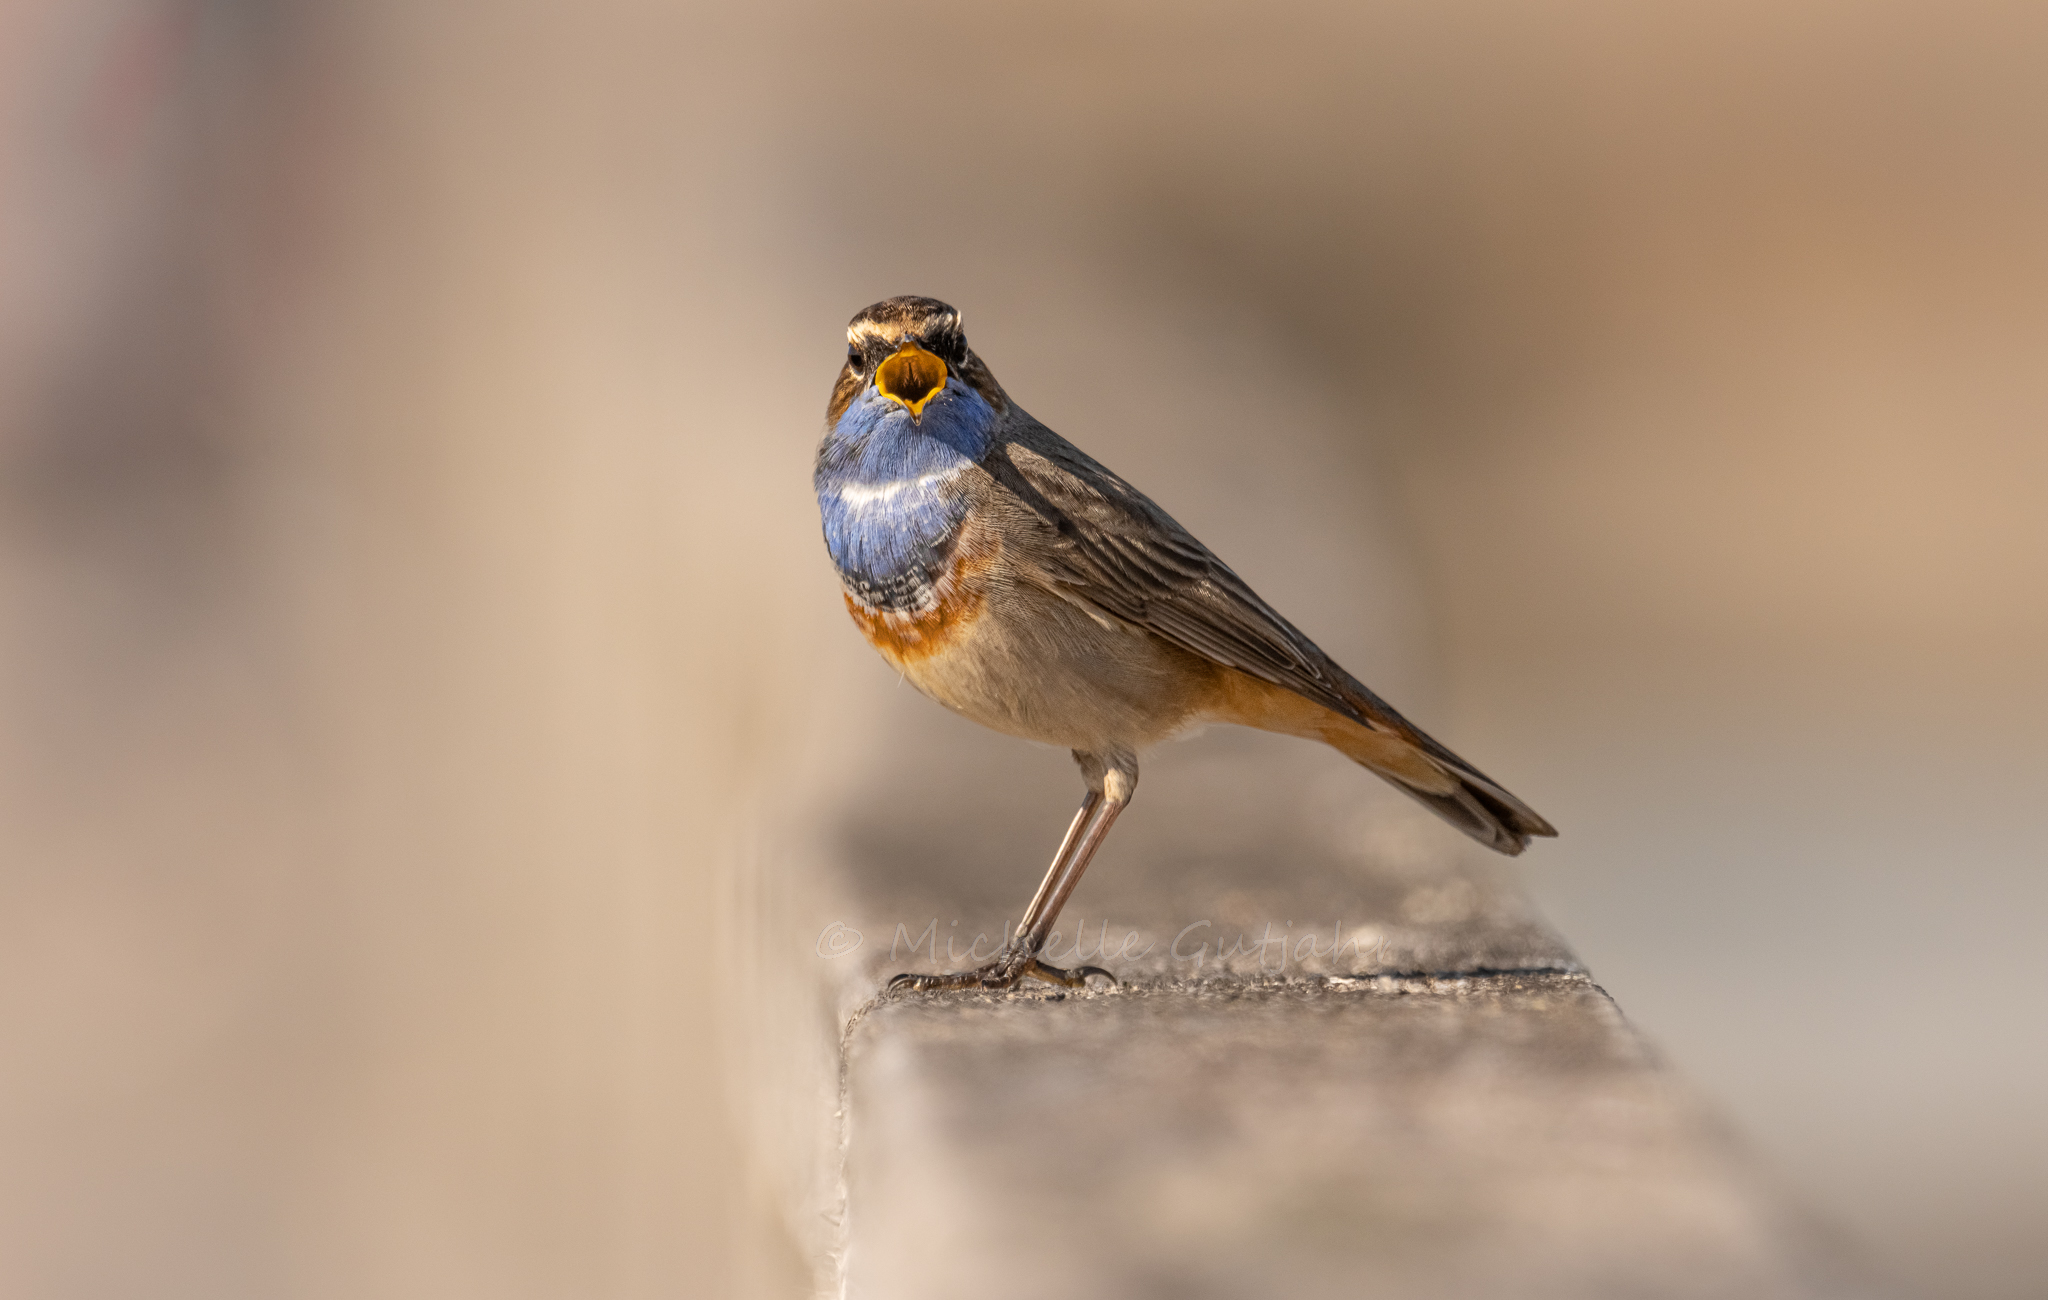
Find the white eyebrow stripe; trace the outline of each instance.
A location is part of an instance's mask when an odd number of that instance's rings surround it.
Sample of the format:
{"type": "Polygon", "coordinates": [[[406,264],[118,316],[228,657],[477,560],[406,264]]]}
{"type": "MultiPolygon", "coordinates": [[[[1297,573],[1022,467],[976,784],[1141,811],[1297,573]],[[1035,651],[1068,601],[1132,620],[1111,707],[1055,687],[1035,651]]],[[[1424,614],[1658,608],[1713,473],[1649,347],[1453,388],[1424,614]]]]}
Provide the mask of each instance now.
{"type": "Polygon", "coordinates": [[[864,507],[888,502],[907,492],[933,487],[957,475],[959,469],[950,469],[945,471],[924,475],[914,479],[901,479],[879,484],[848,483],[839,487],[836,492],[842,502],[851,507],[864,507]]]}

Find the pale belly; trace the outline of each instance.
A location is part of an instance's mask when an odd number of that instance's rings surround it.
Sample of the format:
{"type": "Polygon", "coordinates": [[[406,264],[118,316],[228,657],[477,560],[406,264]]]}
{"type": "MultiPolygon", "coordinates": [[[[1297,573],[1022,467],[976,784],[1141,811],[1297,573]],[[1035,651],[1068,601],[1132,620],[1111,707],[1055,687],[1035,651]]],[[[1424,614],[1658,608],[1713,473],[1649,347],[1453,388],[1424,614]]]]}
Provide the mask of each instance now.
{"type": "Polygon", "coordinates": [[[1215,687],[1216,666],[1144,632],[1118,623],[1105,624],[1073,604],[1034,587],[996,582],[978,591],[974,609],[959,609],[949,634],[922,655],[898,655],[876,643],[917,689],[949,708],[992,729],[1049,744],[1091,752],[1137,751],[1198,721],[1215,687]]]}

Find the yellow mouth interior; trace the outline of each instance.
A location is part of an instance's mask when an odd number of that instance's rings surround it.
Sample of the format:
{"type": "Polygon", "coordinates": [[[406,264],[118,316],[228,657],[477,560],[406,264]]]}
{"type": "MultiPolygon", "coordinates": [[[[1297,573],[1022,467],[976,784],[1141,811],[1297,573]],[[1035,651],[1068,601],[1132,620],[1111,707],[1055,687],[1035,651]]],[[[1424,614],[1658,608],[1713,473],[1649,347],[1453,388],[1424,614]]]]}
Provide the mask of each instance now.
{"type": "Polygon", "coordinates": [[[915,419],[923,408],[944,387],[948,374],[947,366],[941,358],[907,341],[876,369],[875,383],[879,392],[907,407],[915,419]]]}

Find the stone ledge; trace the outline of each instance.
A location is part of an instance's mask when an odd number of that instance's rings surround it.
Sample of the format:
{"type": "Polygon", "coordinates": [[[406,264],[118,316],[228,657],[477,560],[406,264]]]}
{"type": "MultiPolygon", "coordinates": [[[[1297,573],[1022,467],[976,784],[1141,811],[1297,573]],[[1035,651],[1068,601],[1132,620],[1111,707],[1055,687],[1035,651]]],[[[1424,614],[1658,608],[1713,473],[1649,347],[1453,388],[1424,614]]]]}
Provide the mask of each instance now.
{"type": "Polygon", "coordinates": [[[846,1033],[847,1206],[843,1286],[850,1297],[1027,1296],[1831,1296],[1869,1293],[1823,1237],[1770,1187],[1583,973],[1536,971],[1492,974],[1132,983],[1112,992],[891,996],[864,1007],[846,1033]]]}
{"type": "Polygon", "coordinates": [[[1065,761],[908,709],[877,748],[889,761],[857,798],[763,846],[750,1005],[761,1056],[748,1100],[796,1235],[821,1266],[821,1289],[861,1300],[950,1296],[1799,1297],[1871,1295],[1852,1260],[1771,1183],[1590,979],[1519,886],[1543,859],[1493,860],[1333,754],[1229,729],[1153,756],[1139,797],[1070,903],[1053,962],[1089,961],[1117,972],[1117,990],[877,996],[893,973],[971,966],[1014,922],[1073,807],[1078,785],[1065,761]]]}

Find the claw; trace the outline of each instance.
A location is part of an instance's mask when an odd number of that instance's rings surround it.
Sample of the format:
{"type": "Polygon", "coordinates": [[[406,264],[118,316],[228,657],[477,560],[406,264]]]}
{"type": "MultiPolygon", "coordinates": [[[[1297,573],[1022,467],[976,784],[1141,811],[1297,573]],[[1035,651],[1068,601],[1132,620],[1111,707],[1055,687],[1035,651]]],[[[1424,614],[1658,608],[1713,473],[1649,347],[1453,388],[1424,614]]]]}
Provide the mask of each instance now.
{"type": "Polygon", "coordinates": [[[1087,988],[1089,977],[1099,977],[1107,982],[1110,987],[1116,987],[1118,982],[1115,976],[1105,969],[1094,966],[1079,966],[1069,970],[1051,966],[1035,958],[1023,974],[1048,982],[1072,988],[1087,988]]]}
{"type": "Polygon", "coordinates": [[[898,974],[887,983],[887,990],[942,991],[969,989],[996,991],[1014,988],[1025,976],[1069,988],[1088,988],[1090,978],[1099,978],[1114,988],[1119,982],[1111,972],[1097,966],[1080,966],[1069,970],[1055,967],[1013,950],[982,967],[970,971],[948,974],[898,974]]]}

